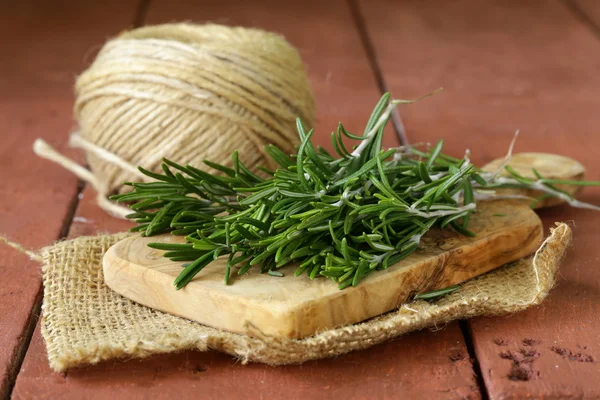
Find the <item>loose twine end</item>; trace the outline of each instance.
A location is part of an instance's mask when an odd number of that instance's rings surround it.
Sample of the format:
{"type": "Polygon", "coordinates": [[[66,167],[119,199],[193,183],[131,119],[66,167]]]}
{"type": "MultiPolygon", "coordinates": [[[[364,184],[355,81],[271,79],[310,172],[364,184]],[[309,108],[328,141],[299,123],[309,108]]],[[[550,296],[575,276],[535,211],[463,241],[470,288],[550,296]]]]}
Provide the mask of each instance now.
{"type": "MultiPolygon", "coordinates": [[[[58,164],[69,171],[73,173],[79,178],[88,183],[98,192],[97,201],[98,206],[113,216],[124,219],[126,215],[130,214],[130,210],[111,201],[106,196],[106,190],[94,174],[74,161],[58,152],[46,142],[42,138],[37,138],[33,145],[33,151],[40,157],[51,161],[58,164]]],[[[92,153],[106,161],[115,164],[128,171],[136,170],[140,175],[137,169],[114,154],[107,151],[85,140],[79,135],[75,133],[70,137],[70,145],[74,147],[78,147],[92,153]]]]}
{"type": "Polygon", "coordinates": [[[10,241],[9,239],[3,236],[0,236],[0,243],[3,243],[9,246],[23,254],[25,254],[30,257],[30,259],[41,263],[43,260],[42,256],[40,254],[30,250],[26,248],[18,243],[10,241]]]}

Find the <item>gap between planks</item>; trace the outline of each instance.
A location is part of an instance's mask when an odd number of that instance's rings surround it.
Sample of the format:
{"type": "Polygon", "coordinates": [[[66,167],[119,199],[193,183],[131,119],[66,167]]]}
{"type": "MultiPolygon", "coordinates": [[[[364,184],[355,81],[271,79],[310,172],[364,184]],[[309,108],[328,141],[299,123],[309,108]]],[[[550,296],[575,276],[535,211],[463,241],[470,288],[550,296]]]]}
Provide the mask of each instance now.
{"type": "MultiPolygon", "coordinates": [[[[390,90],[387,84],[380,64],[377,58],[377,54],[374,43],[368,32],[365,20],[357,0],[347,0],[350,11],[369,61],[379,88],[382,93],[389,92],[390,90]]],[[[482,399],[487,400],[489,397],[483,378],[479,362],[476,355],[467,321],[462,320],[458,321],[462,335],[472,363],[473,372],[482,399]]],[[[392,112],[392,121],[401,145],[408,145],[409,143],[406,133],[405,127],[397,108],[392,112]]]]}
{"type": "Polygon", "coordinates": [[[580,21],[589,28],[592,33],[600,40],[600,21],[595,21],[593,17],[589,15],[585,8],[581,6],[577,0],[561,0],[564,6],[580,21]]]}
{"type": "MultiPolygon", "coordinates": [[[[9,399],[15,386],[16,380],[28,350],[37,324],[40,316],[43,297],[43,286],[42,284],[35,298],[27,324],[22,343],[16,353],[12,368],[8,375],[8,383],[5,398],[9,399]]],[[[59,241],[67,237],[78,206],[81,194],[85,186],[84,181],[78,180],[76,192],[69,202],[68,212],[62,225],[58,236],[55,240],[59,241]]]]}
{"type": "Polygon", "coordinates": [[[460,320],[458,321],[460,328],[469,356],[472,361],[472,367],[476,382],[479,389],[482,400],[488,400],[490,397],[486,386],[484,380],[479,360],[478,360],[473,342],[473,338],[471,330],[469,324],[467,320],[460,320]]]}
{"type": "MultiPolygon", "coordinates": [[[[380,348],[379,352],[378,354],[376,349],[370,350],[369,351],[379,355],[380,357],[383,351],[384,354],[386,350],[387,351],[391,351],[388,349],[395,343],[391,343],[390,345],[385,347],[385,351],[380,348]]],[[[415,337],[417,338],[422,336],[427,338],[428,339],[430,338],[430,334],[426,332],[422,333],[418,333],[413,335],[413,341],[416,341],[415,337]]],[[[103,366],[105,367],[101,366],[95,367],[97,368],[93,370],[94,372],[92,373],[102,373],[103,368],[105,368],[110,369],[111,367],[107,365],[103,366]]],[[[364,355],[356,354],[352,356],[349,357],[352,359],[363,360],[364,355]]],[[[83,374],[87,374],[86,369],[82,369],[84,370],[74,372],[76,376],[78,373],[79,375],[83,374]]],[[[376,62],[376,58],[370,59],[371,57],[370,55],[367,59],[368,63],[376,62]]],[[[361,40],[365,40],[366,39],[362,36],[368,32],[363,28],[361,29],[364,29],[364,33],[360,32],[361,39],[361,40]]],[[[209,354],[208,357],[221,358],[220,356],[212,354],[209,354]]],[[[138,14],[136,15],[145,15],[145,11],[138,10],[138,14]]],[[[353,14],[351,18],[356,18],[357,15],[360,17],[360,12],[359,10],[359,14],[353,14]]],[[[360,31],[360,19],[359,22],[354,22],[359,24],[359,25],[354,28],[356,28],[360,31]]],[[[244,371],[244,375],[247,375],[251,373],[250,369],[249,371],[244,371]]],[[[366,36],[367,42],[367,44],[370,43],[370,39],[369,39],[368,35],[366,36]]],[[[327,365],[327,361],[322,362],[324,363],[320,363],[316,364],[319,365],[323,364],[327,365]]],[[[173,358],[175,357],[167,356],[162,357],[165,358],[173,358]]],[[[149,360],[145,362],[150,364],[153,360],[149,360]]],[[[380,91],[385,91],[385,86],[384,88],[379,88],[382,90],[380,91]]],[[[403,342],[394,342],[398,345],[403,342]]],[[[377,74],[372,69],[371,72],[377,74]]],[[[365,42],[361,45],[366,46],[365,42]]],[[[142,1],[143,2],[139,4],[143,4],[146,2],[142,1]]],[[[152,6],[156,3],[152,2],[152,6]]],[[[454,340],[458,340],[457,336],[454,340]]],[[[203,357],[207,357],[207,355],[203,355],[203,357]]],[[[143,17],[138,17],[144,19],[146,19],[143,17]]],[[[150,4],[150,2],[149,2],[145,4],[150,4]]],[[[204,358],[200,357],[198,358],[202,359],[204,358]]],[[[130,366],[126,368],[130,368],[132,366],[130,366]]],[[[81,379],[81,376],[79,376],[79,379],[81,379]]],[[[368,49],[365,48],[367,51],[368,53],[368,49]]],[[[354,10],[351,12],[354,13],[354,10]]],[[[192,17],[187,17],[190,18],[192,17]]],[[[404,342],[407,343],[409,342],[404,342]]],[[[137,363],[136,366],[137,368],[137,363]]],[[[372,63],[371,66],[372,67],[372,63]]]]}
{"type": "MultiPolygon", "coordinates": [[[[348,7],[352,18],[360,38],[379,89],[382,94],[390,91],[386,82],[380,65],[378,61],[374,44],[368,32],[365,20],[357,0],[347,0],[348,7]]],[[[392,112],[392,122],[401,146],[405,146],[409,144],[404,125],[397,107],[392,112]]]]}
{"type": "MultiPolygon", "coordinates": [[[[509,391],[500,391],[492,385],[487,387],[482,381],[482,372],[477,364],[483,360],[484,364],[486,362],[485,358],[476,357],[475,349],[485,356],[485,353],[481,353],[481,348],[479,348],[476,340],[480,335],[477,331],[473,332],[473,324],[469,321],[461,321],[461,327],[463,331],[464,340],[466,341],[469,352],[472,357],[477,363],[473,367],[477,375],[477,380],[481,390],[481,394],[485,399],[485,396],[496,398],[506,394],[510,396],[524,395],[532,392],[525,392],[525,388],[520,391],[516,390],[517,386],[508,387],[509,391]],[[473,343],[474,339],[476,343],[473,343]]],[[[575,9],[571,8],[570,12],[574,12],[575,16],[578,16],[580,21],[585,25],[587,29],[591,29],[597,38],[600,38],[598,31],[598,27],[588,15],[581,10],[581,3],[580,7],[575,9]]],[[[384,67],[383,70],[388,74],[384,74],[393,85],[394,79],[393,81],[394,75],[398,75],[402,73],[392,68],[389,63],[387,65],[388,69],[386,72],[386,65],[385,60],[379,60],[384,62],[380,63],[384,67]]],[[[489,143],[480,143],[479,149],[493,148],[495,146],[490,146],[489,143]]],[[[426,126],[412,115],[411,121],[416,120],[417,127],[421,123],[421,127],[426,126]]],[[[572,5],[571,0],[563,0],[563,4],[566,4],[567,6],[572,5]]],[[[524,121],[531,120],[530,115],[523,119],[524,121]]],[[[454,139],[461,138],[457,134],[454,139]]],[[[518,51],[523,51],[523,49],[519,47],[518,51]]],[[[384,59],[386,55],[382,52],[383,57],[384,59]]],[[[415,30],[419,28],[409,27],[415,30]]],[[[487,156],[484,150],[484,158],[487,156]]],[[[366,16],[370,15],[367,11],[366,16]]],[[[376,33],[373,37],[377,38],[376,33]]],[[[453,17],[450,14],[448,18],[453,17]]],[[[454,30],[453,34],[457,34],[454,30]]],[[[423,49],[423,51],[427,51],[427,49],[423,49]]],[[[405,82],[399,81],[401,84],[405,82]]],[[[556,296],[556,292],[552,295],[556,296]]],[[[532,314],[537,310],[533,310],[532,314]]],[[[491,365],[488,360],[488,365],[491,365]]],[[[368,10],[367,6],[364,7],[368,10]]],[[[379,39],[381,39],[380,35],[379,39]]]]}
{"type": "Polygon", "coordinates": [[[133,23],[133,27],[138,28],[136,27],[141,27],[144,23],[146,16],[151,5],[152,0],[140,0],[140,2],[137,8],[134,18],[133,23]]]}
{"type": "MultiPolygon", "coordinates": [[[[43,300],[43,285],[41,285],[34,301],[22,344],[16,354],[12,369],[9,372],[7,388],[4,398],[8,400],[11,396],[15,386],[17,377],[19,373],[30,345],[32,338],[41,315],[41,308],[43,300]]],[[[67,238],[77,210],[81,197],[86,186],[86,181],[78,180],[76,192],[70,202],[67,215],[60,230],[57,241],[62,240],[67,238]]],[[[150,6],[151,0],[140,0],[135,12],[132,25],[136,28],[142,26],[150,6]]]]}

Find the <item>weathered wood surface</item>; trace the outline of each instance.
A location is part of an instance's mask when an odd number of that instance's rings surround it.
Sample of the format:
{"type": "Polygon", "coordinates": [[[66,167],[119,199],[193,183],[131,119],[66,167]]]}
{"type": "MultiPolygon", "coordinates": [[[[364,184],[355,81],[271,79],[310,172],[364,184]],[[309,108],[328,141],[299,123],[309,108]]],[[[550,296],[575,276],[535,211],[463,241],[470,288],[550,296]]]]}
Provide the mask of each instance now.
{"type": "MultiPolygon", "coordinates": [[[[474,1],[420,2],[366,1],[359,3],[387,83],[397,97],[414,97],[442,85],[447,91],[424,103],[400,109],[412,142],[445,138],[450,150],[458,155],[470,146],[475,161],[482,164],[505,153],[515,128],[522,129],[516,151],[540,151],[561,153],[581,161],[588,171],[588,179],[600,179],[597,157],[598,137],[598,35],[565,5],[570,1],[484,2],[474,1]]],[[[207,398],[398,398],[478,398],[480,394],[458,324],[453,323],[436,332],[423,331],[348,356],[293,367],[273,368],[260,365],[241,366],[224,354],[194,352],[98,365],[70,371],[65,377],[50,372],[41,337],[36,329],[13,394],[15,398],[171,398],[203,395],[207,398]]],[[[597,263],[599,214],[560,206],[539,212],[547,227],[555,220],[575,220],[574,245],[563,266],[558,284],[545,305],[511,317],[475,319],[469,325],[489,398],[592,398],[600,396],[598,379],[600,291],[597,263]],[[541,355],[532,362],[533,379],[524,382],[508,378],[525,340],[541,355]]],[[[28,179],[35,179],[45,196],[35,200],[46,225],[36,224],[36,232],[45,231],[64,216],[68,207],[57,209],[59,195],[70,181],[75,194],[75,179],[46,163],[24,158],[34,137],[63,138],[72,102],[70,85],[60,81],[60,65],[80,71],[86,48],[80,50],[83,34],[59,36],[65,46],[54,45],[49,32],[78,24],[91,30],[103,28],[107,37],[121,28],[108,26],[130,16],[125,12],[115,13],[108,7],[54,5],[25,5],[19,17],[3,9],[4,35],[4,48],[20,52],[25,63],[7,58],[0,65],[3,135],[2,155],[8,154],[2,190],[5,197],[20,195],[28,179]],[[48,16],[55,12],[65,17],[56,25],[48,16]],[[39,174],[34,176],[23,166],[28,162],[39,174]],[[112,13],[111,23],[98,17],[112,13]],[[56,203],[50,211],[42,200],[56,203]],[[56,116],[43,114],[51,107],[56,116]],[[35,44],[37,51],[22,51],[35,44]]],[[[207,4],[152,1],[149,12],[150,23],[186,20],[249,24],[282,31],[308,61],[320,111],[318,130],[324,132],[339,119],[360,127],[378,93],[347,10],[336,3],[299,6],[268,2],[268,9],[224,2],[207,4]],[[317,49],[328,44],[323,54],[317,49]]],[[[15,239],[35,248],[57,238],[59,227],[46,236],[16,233],[25,216],[39,220],[27,203],[2,200],[0,224],[15,239]]],[[[87,188],[71,230],[72,235],[124,229],[125,223],[107,217],[94,204],[87,188]]],[[[24,270],[32,283],[39,276],[38,267],[7,249],[2,264],[16,272],[0,284],[0,289],[19,287],[25,292],[13,298],[30,307],[38,289],[14,283],[24,281],[24,270]]],[[[30,308],[10,303],[1,310],[1,367],[23,339],[17,339],[30,308]]],[[[595,1],[576,1],[598,26],[598,6],[595,1]]],[[[600,203],[600,191],[585,189],[583,200],[600,203]]],[[[103,36],[93,42],[100,46],[103,36]]]]}
{"type": "MultiPolygon", "coordinates": [[[[397,398],[400,394],[409,398],[480,398],[470,358],[458,324],[452,322],[442,330],[417,332],[369,350],[330,360],[276,369],[258,364],[242,367],[229,356],[216,353],[186,352],[182,354],[157,357],[142,361],[107,362],[97,366],[75,369],[62,376],[50,372],[38,324],[13,393],[15,398],[57,397],[64,398],[108,398],[112,397],[145,398],[190,398],[202,393],[205,398],[353,398],[397,398]]],[[[157,23],[178,20],[210,21],[220,23],[252,25],[277,30],[301,50],[303,59],[307,62],[319,109],[317,128],[320,143],[327,144],[327,133],[339,120],[348,121],[348,127],[360,127],[367,120],[369,111],[380,95],[346,3],[341,1],[284,4],[275,1],[253,5],[233,1],[193,2],[165,2],[150,3],[147,23],[157,23]]],[[[70,233],[92,234],[96,231],[123,230],[123,222],[108,218],[94,204],[87,188],[70,233]]],[[[394,145],[393,134],[388,134],[388,145],[394,145]]]]}
{"type": "MultiPolygon", "coordinates": [[[[491,398],[600,398],[600,384],[597,379],[600,374],[600,324],[598,320],[600,313],[600,271],[598,267],[598,252],[600,215],[596,211],[569,209],[566,205],[539,211],[546,226],[550,226],[556,221],[573,221],[573,246],[561,267],[557,285],[542,306],[509,317],[491,318],[478,318],[470,321],[470,328],[484,379],[491,398]],[[522,352],[532,354],[527,358],[522,352]]],[[[600,189],[584,195],[582,199],[598,204],[600,200],[600,189]]],[[[600,174],[596,173],[596,180],[600,174]]]]}
{"type": "MultiPolygon", "coordinates": [[[[311,362],[298,366],[271,367],[259,364],[241,365],[231,356],[215,352],[200,353],[191,351],[178,354],[157,356],[142,360],[126,360],[102,363],[98,365],[70,370],[63,376],[52,372],[49,368],[38,324],[13,394],[15,399],[62,398],[108,399],[113,398],[144,399],[201,398],[210,399],[277,399],[282,398],[294,400],[333,398],[359,399],[364,398],[392,399],[401,394],[407,398],[478,398],[478,389],[472,374],[471,364],[460,330],[421,331],[407,336],[402,339],[379,345],[367,351],[357,352],[333,359],[311,362]],[[435,385],[423,385],[424,374],[435,380],[435,385]]],[[[129,227],[127,222],[110,218],[95,205],[95,192],[86,188],[68,237],[98,232],[119,232],[129,227]]]]}
{"type": "MultiPolygon", "coordinates": [[[[0,74],[0,234],[31,249],[36,249],[49,244],[60,238],[70,222],[70,215],[77,200],[78,184],[74,176],[61,168],[37,157],[30,149],[35,138],[42,137],[69,155],[75,157],[75,152],[66,150],[64,144],[72,123],[73,82],[75,74],[86,64],[93,46],[111,33],[128,26],[133,7],[123,3],[121,7],[90,6],[75,2],[43,2],[22,1],[2,4],[0,16],[0,47],[3,51],[0,74]],[[78,18],[84,13],[91,18],[78,18]]],[[[0,245],[0,399],[9,393],[27,346],[39,307],[41,284],[39,265],[9,247],[0,245]]]]}
{"type": "Polygon", "coordinates": [[[399,307],[413,295],[452,286],[533,253],[542,242],[542,226],[538,216],[531,210],[526,202],[515,200],[486,201],[479,206],[479,212],[473,215],[469,227],[477,236],[469,237],[435,228],[421,239],[422,248],[407,258],[383,271],[372,274],[361,281],[360,285],[340,291],[336,284],[327,279],[311,279],[305,274],[299,277],[294,276],[294,266],[282,268],[283,277],[276,279],[255,269],[240,277],[233,276],[231,284],[225,285],[223,281],[226,259],[220,258],[206,267],[182,290],[175,290],[173,282],[182,270],[181,262],[173,262],[163,257],[164,252],[147,247],[150,242],[185,243],[185,239],[167,234],[154,237],[136,236],[124,239],[109,249],[103,260],[104,277],[108,286],[118,293],[141,304],[200,322],[206,325],[248,335],[248,324],[269,336],[300,339],[321,331],[363,321],[399,307]]]}
{"type": "MultiPolygon", "coordinates": [[[[201,6],[193,0],[187,0],[177,3],[164,1],[152,3],[145,22],[151,24],[174,20],[212,21],[222,23],[258,26],[282,33],[293,45],[297,46],[308,67],[309,77],[316,96],[317,112],[316,139],[329,147],[327,135],[339,121],[343,121],[348,128],[360,132],[374,104],[381,94],[377,88],[376,81],[347,3],[342,1],[324,1],[314,0],[303,2],[289,3],[272,0],[261,2],[259,7],[253,3],[230,0],[203,2],[201,6]]],[[[381,345],[389,350],[383,352],[388,358],[400,360],[390,375],[397,379],[393,386],[397,393],[423,393],[423,397],[453,398],[457,396],[448,387],[458,387],[463,397],[480,398],[472,368],[467,357],[459,364],[444,356],[440,357],[441,343],[450,343],[461,337],[458,323],[451,323],[446,329],[436,333],[426,332],[404,337],[402,347],[394,347],[390,344],[381,345]],[[422,336],[430,338],[430,347],[421,349],[418,353],[399,351],[413,347],[418,347],[422,336]],[[431,360],[434,366],[416,367],[425,359],[431,360]],[[423,381],[429,382],[428,387],[423,387],[423,381]]],[[[342,385],[337,379],[343,369],[342,363],[329,365],[328,374],[323,377],[332,384],[336,391],[336,397],[370,397],[371,389],[365,386],[360,389],[342,385]]],[[[377,382],[379,361],[362,351],[364,359],[356,373],[369,381],[377,382]]],[[[244,395],[243,380],[250,377],[244,369],[236,371],[240,380],[228,394],[232,397],[244,395]]],[[[387,130],[386,145],[395,144],[393,131],[387,130]]],[[[320,397],[305,390],[298,390],[297,396],[320,397]]],[[[456,344],[464,355],[468,354],[464,340],[456,344]]]]}
{"type": "MultiPolygon", "coordinates": [[[[587,179],[600,180],[600,168],[596,149],[600,144],[598,132],[600,100],[597,95],[600,85],[600,39],[565,3],[557,1],[502,2],[459,1],[451,2],[417,1],[397,3],[365,1],[361,4],[386,82],[397,97],[413,97],[441,85],[447,90],[422,105],[405,107],[402,113],[410,141],[433,141],[443,136],[451,152],[460,155],[468,146],[474,161],[480,165],[505,154],[515,129],[522,130],[515,151],[541,151],[566,155],[580,161],[587,169],[587,179]]],[[[573,221],[574,243],[562,267],[557,286],[542,306],[508,317],[472,319],[468,324],[487,393],[490,398],[600,398],[599,364],[600,352],[600,275],[597,267],[600,213],[560,206],[539,211],[547,229],[556,221],[573,221]]],[[[600,204],[600,189],[585,189],[582,200],[600,204]]],[[[597,8],[596,2],[588,1],[588,6],[597,8]]]]}

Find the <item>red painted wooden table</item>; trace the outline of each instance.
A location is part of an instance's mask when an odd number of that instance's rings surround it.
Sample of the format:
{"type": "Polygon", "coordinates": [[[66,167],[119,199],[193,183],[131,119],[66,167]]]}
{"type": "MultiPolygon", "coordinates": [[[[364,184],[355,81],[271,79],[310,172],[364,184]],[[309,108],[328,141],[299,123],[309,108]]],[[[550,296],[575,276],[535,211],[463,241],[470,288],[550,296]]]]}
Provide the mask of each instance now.
{"type": "MultiPolygon", "coordinates": [[[[600,180],[600,2],[593,0],[517,0],[309,1],[298,2],[213,0],[205,1],[116,0],[92,4],[67,0],[58,2],[24,1],[2,5],[0,16],[0,138],[0,233],[31,248],[39,248],[58,239],[128,229],[129,223],[108,217],[94,205],[94,192],[64,170],[34,156],[30,148],[35,137],[42,137],[67,154],[83,162],[82,156],[64,146],[72,125],[73,78],[87,66],[105,39],[133,26],[183,20],[252,26],[280,32],[299,49],[307,65],[318,104],[318,140],[327,143],[327,133],[341,120],[349,127],[362,127],[382,91],[390,90],[395,97],[412,98],[443,85],[445,92],[425,102],[401,109],[395,127],[411,142],[434,141],[443,136],[449,152],[461,155],[468,146],[476,163],[484,163],[504,153],[515,129],[522,130],[516,150],[554,152],[576,158],[588,168],[588,179],[600,180]]],[[[256,364],[243,366],[223,354],[190,352],[153,357],[149,359],[107,362],[58,375],[49,369],[38,324],[41,296],[40,266],[7,247],[0,247],[0,397],[28,398],[290,398],[297,399],[326,398],[600,398],[600,228],[600,213],[560,206],[540,212],[547,229],[554,221],[573,221],[574,243],[563,265],[557,286],[543,305],[509,317],[483,318],[451,323],[439,329],[416,332],[365,351],[303,365],[274,368],[256,364]],[[508,352],[533,351],[540,354],[533,365],[535,376],[526,382],[509,379],[512,360],[506,358],[508,352]]],[[[585,190],[583,200],[600,204],[600,189],[585,190]]],[[[391,130],[388,145],[397,144],[391,130]]]]}

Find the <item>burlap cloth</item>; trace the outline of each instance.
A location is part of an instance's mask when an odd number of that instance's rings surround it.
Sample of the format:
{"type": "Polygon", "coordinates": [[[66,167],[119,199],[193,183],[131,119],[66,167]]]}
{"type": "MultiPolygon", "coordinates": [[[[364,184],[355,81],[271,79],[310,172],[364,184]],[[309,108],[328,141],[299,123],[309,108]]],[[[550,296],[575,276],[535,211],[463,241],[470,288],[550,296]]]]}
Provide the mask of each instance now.
{"type": "Polygon", "coordinates": [[[433,326],[439,326],[453,320],[483,315],[498,315],[516,312],[540,303],[554,284],[555,275],[571,239],[571,230],[565,223],[556,225],[535,255],[507,265],[467,282],[457,291],[435,302],[417,301],[402,306],[397,310],[355,325],[329,330],[301,340],[279,339],[263,336],[256,332],[257,337],[246,336],[212,328],[142,306],[115,293],[105,285],[101,263],[103,255],[108,248],[128,234],[87,237],[61,242],[43,250],[43,277],[44,289],[42,333],[46,343],[50,366],[57,371],[63,371],[72,367],[123,357],[141,357],[190,349],[205,351],[212,349],[232,354],[245,362],[260,362],[274,365],[304,362],[310,360],[330,357],[369,347],[411,331],[433,326]]]}

